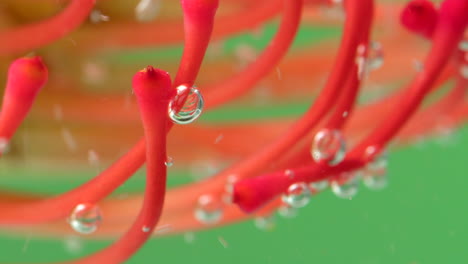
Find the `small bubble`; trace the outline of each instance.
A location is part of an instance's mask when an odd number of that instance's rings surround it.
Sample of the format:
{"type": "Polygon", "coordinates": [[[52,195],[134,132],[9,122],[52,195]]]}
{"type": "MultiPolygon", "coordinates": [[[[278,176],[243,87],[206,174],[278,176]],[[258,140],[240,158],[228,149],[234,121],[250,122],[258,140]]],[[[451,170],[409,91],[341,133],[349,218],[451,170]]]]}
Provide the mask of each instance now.
{"type": "Polygon", "coordinates": [[[196,120],[201,114],[204,106],[204,101],[202,96],[198,89],[192,87],[188,92],[187,98],[184,104],[179,112],[177,114],[173,108],[173,104],[178,103],[180,96],[187,93],[188,87],[184,85],[180,85],[182,86],[177,87],[177,94],[174,99],[170,102],[168,110],[170,117],[174,123],[179,124],[189,124],[196,120]]]}
{"type": "Polygon", "coordinates": [[[327,180],[322,180],[324,181],[313,182],[309,184],[310,189],[311,189],[316,192],[322,191],[322,190],[326,189],[329,185],[329,184],[327,180]]]}
{"type": "Polygon", "coordinates": [[[266,217],[257,217],[254,219],[254,223],[257,228],[263,231],[271,231],[274,229],[276,225],[275,220],[273,216],[268,216],[266,217]]]}
{"type": "Polygon", "coordinates": [[[144,22],[149,22],[154,20],[158,15],[160,11],[161,7],[161,1],[159,0],[141,0],[138,4],[135,9],[135,16],[137,21],[144,22]]]}
{"type": "Polygon", "coordinates": [[[75,207],[68,220],[71,227],[77,232],[83,234],[90,234],[96,231],[101,223],[102,219],[101,212],[98,206],[92,204],[86,203],[82,203],[84,204],[79,204],[75,207]]]}
{"type": "Polygon", "coordinates": [[[98,166],[100,161],[99,156],[95,150],[91,149],[89,150],[88,151],[88,161],[91,166],[98,166]]]}
{"type": "Polygon", "coordinates": [[[339,130],[321,129],[315,136],[313,140],[312,145],[311,151],[312,157],[317,163],[324,161],[328,161],[328,164],[333,166],[338,164],[345,158],[346,150],[346,145],[341,133],[339,130]]]}
{"type": "Polygon", "coordinates": [[[375,41],[371,41],[369,44],[369,51],[367,55],[366,66],[366,70],[369,71],[377,70],[377,69],[381,68],[384,63],[384,55],[383,51],[382,46],[379,42],[375,41]]]}
{"type": "Polygon", "coordinates": [[[289,218],[294,218],[298,215],[298,211],[297,208],[295,208],[287,204],[282,204],[278,209],[278,214],[283,217],[286,218],[291,219],[289,218]]]}
{"type": "Polygon", "coordinates": [[[466,39],[461,41],[460,40],[459,47],[459,48],[461,51],[468,52],[468,39],[466,39]]]}
{"type": "Polygon", "coordinates": [[[296,208],[300,208],[306,206],[309,202],[311,197],[311,193],[306,183],[300,182],[302,183],[295,183],[289,186],[286,192],[282,197],[282,201],[292,207],[296,208]]]}
{"type": "Polygon", "coordinates": [[[193,243],[195,240],[195,234],[192,232],[187,232],[189,233],[185,233],[184,236],[184,241],[189,244],[193,243]]]}
{"type": "Polygon", "coordinates": [[[352,199],[358,192],[358,182],[355,177],[351,179],[348,179],[346,183],[342,184],[341,184],[336,181],[332,181],[331,184],[331,188],[333,192],[337,197],[345,199],[352,199]]]}
{"type": "Polygon", "coordinates": [[[8,139],[4,138],[0,138],[0,155],[2,155],[8,153],[9,149],[9,143],[8,139]]]}
{"type": "Polygon", "coordinates": [[[150,232],[151,228],[147,226],[143,226],[142,229],[143,232],[146,233],[150,232]]]}
{"type": "Polygon", "coordinates": [[[167,156],[165,163],[165,165],[168,167],[172,167],[174,163],[174,162],[173,158],[169,156],[167,156]]]}
{"type": "Polygon", "coordinates": [[[464,79],[468,79],[468,63],[465,63],[461,65],[460,68],[460,74],[464,79]]]}
{"type": "Polygon", "coordinates": [[[284,171],[284,175],[290,179],[293,179],[295,176],[295,174],[293,170],[289,169],[288,169],[284,171]]]}
{"type": "Polygon", "coordinates": [[[413,69],[417,72],[422,72],[424,69],[424,64],[421,60],[417,59],[413,59],[413,69]]]}
{"type": "Polygon", "coordinates": [[[386,152],[383,152],[366,165],[366,167],[361,171],[363,180],[365,186],[372,190],[380,190],[386,187],[388,183],[387,178],[387,171],[388,157],[386,152]]]}
{"type": "Polygon", "coordinates": [[[110,20],[109,16],[104,15],[100,10],[95,10],[97,9],[93,10],[92,10],[89,16],[90,21],[95,24],[103,22],[108,22],[110,20]]]}
{"type": "Polygon", "coordinates": [[[222,206],[221,202],[216,200],[213,196],[209,195],[203,195],[199,197],[194,213],[195,218],[200,222],[204,224],[214,224],[220,221],[222,217],[223,213],[222,206]]]}

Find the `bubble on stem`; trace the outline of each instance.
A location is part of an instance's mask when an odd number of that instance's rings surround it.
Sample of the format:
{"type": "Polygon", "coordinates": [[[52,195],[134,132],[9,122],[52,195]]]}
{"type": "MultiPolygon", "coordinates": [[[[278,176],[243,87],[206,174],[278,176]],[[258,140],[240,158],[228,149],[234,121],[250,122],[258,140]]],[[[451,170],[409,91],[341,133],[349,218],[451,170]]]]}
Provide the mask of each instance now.
{"type": "Polygon", "coordinates": [[[352,178],[348,178],[347,177],[346,182],[342,183],[340,181],[336,180],[332,181],[331,184],[331,188],[333,192],[337,197],[345,199],[352,199],[358,192],[358,182],[355,176],[352,178]]]}
{"type": "Polygon", "coordinates": [[[174,98],[169,104],[169,116],[174,123],[179,124],[189,124],[193,122],[201,115],[204,105],[204,100],[199,90],[194,87],[189,88],[188,86],[184,85],[180,85],[177,89],[177,94],[174,98]],[[173,108],[176,107],[177,103],[182,103],[179,101],[183,98],[180,97],[184,95],[187,94],[187,97],[180,111],[176,112],[176,109],[173,108]]]}
{"type": "Polygon", "coordinates": [[[369,44],[369,50],[367,56],[366,65],[366,69],[367,71],[371,71],[381,68],[384,63],[384,54],[382,46],[380,42],[375,41],[371,41],[369,44]]]}
{"type": "Polygon", "coordinates": [[[362,179],[365,186],[372,190],[380,190],[386,187],[388,183],[387,176],[387,171],[388,157],[386,152],[383,152],[366,165],[362,172],[362,179]]]}
{"type": "Polygon", "coordinates": [[[88,203],[83,203],[77,205],[72,212],[68,220],[71,227],[77,232],[81,234],[90,234],[96,231],[101,223],[102,219],[100,208],[96,205],[88,203]]]}
{"type": "Polygon", "coordinates": [[[220,221],[222,217],[223,213],[222,206],[221,202],[217,200],[211,195],[203,195],[199,197],[194,213],[195,218],[200,222],[204,224],[214,224],[220,221]]]}
{"type": "Polygon", "coordinates": [[[165,163],[166,167],[172,167],[174,163],[174,161],[172,157],[168,156],[167,157],[165,163]]]}
{"type": "Polygon", "coordinates": [[[346,152],[346,145],[341,133],[339,130],[333,130],[324,128],[318,131],[313,140],[311,150],[312,158],[318,163],[325,161],[327,161],[329,165],[336,165],[340,163],[344,159],[346,152]]]}
{"type": "Polygon", "coordinates": [[[148,22],[152,21],[158,16],[161,6],[161,1],[159,0],[140,0],[140,1],[135,8],[135,16],[137,21],[144,22],[148,22]]]}
{"type": "Polygon", "coordinates": [[[96,23],[107,22],[110,20],[109,16],[104,15],[100,10],[95,9],[93,10],[92,10],[89,16],[89,20],[93,23],[98,24],[96,23]]]}
{"type": "Polygon", "coordinates": [[[309,184],[309,187],[312,191],[317,192],[321,191],[325,189],[329,186],[329,184],[327,180],[322,180],[324,181],[313,182],[309,184]]]}
{"type": "Polygon", "coordinates": [[[279,206],[277,211],[279,215],[285,218],[291,219],[289,218],[295,218],[298,214],[298,209],[291,206],[288,204],[284,203],[280,207],[279,206]]]}
{"type": "Polygon", "coordinates": [[[302,182],[298,183],[295,183],[289,186],[287,190],[283,196],[282,197],[282,201],[292,207],[296,208],[300,208],[306,206],[309,202],[311,197],[311,193],[306,183],[302,182]]]}

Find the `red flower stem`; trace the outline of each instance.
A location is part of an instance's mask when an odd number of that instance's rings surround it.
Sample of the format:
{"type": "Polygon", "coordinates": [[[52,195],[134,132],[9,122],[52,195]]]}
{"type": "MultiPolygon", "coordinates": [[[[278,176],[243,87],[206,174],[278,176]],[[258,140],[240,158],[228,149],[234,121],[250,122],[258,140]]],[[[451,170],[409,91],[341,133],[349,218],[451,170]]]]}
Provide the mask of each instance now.
{"type": "MultiPolygon", "coordinates": [[[[110,46],[126,48],[131,47],[179,44],[184,41],[184,34],[181,33],[183,25],[178,21],[171,21],[159,22],[145,24],[137,23],[119,23],[104,25],[99,28],[86,28],[80,33],[77,39],[81,47],[87,50],[95,50],[110,46]],[[158,30],[158,34],[153,34],[156,27],[158,30]],[[105,39],[101,38],[102,34],[106,35],[105,39]]],[[[281,0],[266,0],[262,1],[256,1],[244,9],[232,14],[227,14],[217,18],[213,29],[212,38],[219,40],[235,34],[241,33],[265,22],[281,11],[281,0]],[[241,14],[243,19],[238,19],[241,14]]]]}
{"type": "Polygon", "coordinates": [[[95,0],[73,0],[61,13],[47,20],[11,30],[9,31],[0,33],[0,55],[9,55],[13,53],[17,53],[26,52],[43,46],[51,43],[63,37],[79,26],[82,22],[86,20],[95,3],[95,0]]]}
{"type": "Polygon", "coordinates": [[[174,86],[176,87],[182,84],[186,84],[189,87],[193,85],[200,68],[202,62],[210,39],[213,28],[213,23],[215,14],[218,7],[218,0],[181,0],[182,7],[184,12],[184,27],[185,37],[184,50],[177,74],[174,81],[174,86]]]}
{"type": "Polygon", "coordinates": [[[147,179],[144,200],[141,210],[137,218],[129,230],[118,240],[110,246],[89,256],[76,260],[63,263],[73,263],[77,264],[94,263],[107,263],[111,264],[124,262],[134,254],[146,241],[150,236],[160,218],[164,202],[166,186],[166,168],[165,164],[166,156],[166,126],[168,117],[167,110],[170,98],[174,95],[174,91],[171,87],[171,81],[169,75],[165,72],[155,69],[150,66],[136,74],[133,80],[133,88],[137,97],[146,140],[147,179]]]}
{"type": "MultiPolygon", "coordinates": [[[[142,166],[145,160],[145,146],[144,139],[141,139],[129,152],[110,167],[92,180],[75,189],[56,197],[31,203],[21,204],[0,203],[0,224],[28,224],[44,222],[65,217],[79,203],[95,203],[111,193],[115,189],[128,179],[132,175],[142,166]],[[33,214],[38,211],[51,211],[51,214],[33,214]],[[50,208],[61,208],[53,210],[50,208]]],[[[210,1],[204,4],[202,0],[183,0],[184,13],[188,18],[187,26],[191,28],[187,30],[188,39],[187,46],[189,47],[184,53],[182,61],[183,66],[179,74],[179,81],[188,81],[194,78],[198,72],[202,58],[190,53],[200,52],[204,54],[210,36],[211,30],[207,29],[203,31],[196,29],[196,26],[212,26],[212,22],[217,6],[217,1],[210,1]],[[190,59],[199,60],[198,63],[183,62],[190,59]]],[[[167,119],[168,124],[166,128],[168,131],[173,124],[167,119]]]]}
{"type": "Polygon", "coordinates": [[[252,212],[284,191],[290,184],[300,181],[311,182],[321,180],[330,175],[359,168],[374,158],[397,132],[416,110],[442,70],[456,48],[463,35],[468,19],[465,15],[468,11],[468,1],[446,0],[441,8],[439,21],[434,33],[433,45],[424,64],[425,68],[410,85],[406,90],[406,98],[401,101],[397,111],[388,115],[385,121],[347,155],[346,160],[336,166],[329,166],[322,164],[308,166],[293,170],[295,178],[284,177],[284,173],[274,173],[255,178],[242,181],[235,185],[235,200],[242,209],[248,212],[252,212]],[[366,154],[366,149],[371,146],[376,148],[372,155],[366,154]],[[262,189],[262,193],[256,193],[252,190],[262,189]]]}
{"type": "Polygon", "coordinates": [[[219,106],[246,93],[267,74],[273,70],[284,56],[290,47],[296,35],[300,22],[302,7],[302,1],[292,0],[283,0],[283,17],[278,30],[275,36],[268,46],[258,58],[245,69],[226,80],[214,85],[214,88],[208,88],[210,92],[205,96],[206,102],[206,106],[211,109],[219,106]]]}
{"type": "Polygon", "coordinates": [[[47,68],[39,57],[33,57],[31,58],[22,58],[17,60],[12,63],[9,69],[5,93],[3,98],[2,109],[0,115],[0,139],[8,142],[29,112],[36,97],[40,90],[45,84],[48,78],[48,72],[47,68]]]}

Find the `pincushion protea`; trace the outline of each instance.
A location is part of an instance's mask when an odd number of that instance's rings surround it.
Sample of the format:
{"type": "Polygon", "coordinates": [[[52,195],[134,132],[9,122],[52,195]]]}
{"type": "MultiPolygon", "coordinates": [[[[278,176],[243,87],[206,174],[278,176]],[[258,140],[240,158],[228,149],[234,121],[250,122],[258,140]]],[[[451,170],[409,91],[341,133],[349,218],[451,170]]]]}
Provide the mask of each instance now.
{"type": "MultiPolygon", "coordinates": [[[[0,26],[0,54],[3,63],[9,64],[0,120],[1,157],[14,160],[23,154],[15,150],[15,133],[28,113],[39,122],[50,119],[52,111],[70,154],[57,154],[61,148],[51,144],[39,149],[48,153],[49,159],[64,162],[86,152],[91,163],[101,159],[110,161],[114,154],[136,139],[132,123],[142,124],[144,137],[95,177],[75,189],[51,198],[5,190],[0,197],[0,224],[5,227],[33,230],[39,234],[58,235],[71,230],[100,237],[121,236],[114,244],[92,255],[70,262],[77,263],[121,263],[133,255],[152,234],[170,234],[215,227],[255,217],[261,222],[277,210],[286,216],[307,204],[311,197],[329,186],[339,197],[350,198],[356,193],[356,181],[362,178],[370,187],[379,188],[385,184],[385,148],[393,140],[408,141],[439,126],[442,120],[446,127],[452,128],[462,123],[467,115],[465,99],[468,61],[466,35],[468,0],[444,0],[439,7],[426,0],[414,0],[403,6],[390,3],[377,4],[369,0],[325,1],[279,0],[271,1],[181,0],[183,23],[175,19],[176,3],[141,0],[135,10],[137,22],[127,17],[125,9],[104,0],[70,0],[61,8],[62,1],[6,1],[0,26]],[[371,38],[372,26],[378,27],[386,15],[400,18],[401,24],[431,45],[418,71],[410,74],[400,69],[397,55],[387,61],[393,69],[378,77],[382,83],[398,78],[410,83],[393,94],[361,105],[357,104],[358,94],[377,92],[375,88],[364,86],[374,70],[382,65],[382,45],[371,38]],[[297,120],[281,119],[267,122],[211,125],[191,124],[201,112],[222,106],[258,89],[259,83],[270,86],[270,101],[297,100],[309,95],[313,102],[297,120]],[[315,23],[336,23],[317,15],[317,9],[343,7],[343,32],[338,50],[326,48],[331,42],[319,47],[300,47],[286,55],[300,27],[306,29],[315,23]],[[114,50],[140,47],[176,45],[183,42],[183,55],[179,63],[146,60],[148,64],[158,64],[158,68],[140,66],[132,81],[133,94],[118,88],[130,85],[131,76],[126,75],[135,67],[118,64],[121,58],[109,55],[114,50]],[[214,49],[207,53],[208,46],[243,31],[255,29],[277,14],[282,17],[275,36],[258,55],[250,46],[236,47],[237,58],[214,49]],[[227,161],[228,166],[211,177],[166,191],[166,172],[174,156],[179,163],[212,158],[227,161]],[[146,162],[147,181],[144,194],[103,200],[133,175],[146,162]],[[455,80],[454,88],[416,114],[425,98],[449,80],[455,80]],[[65,126],[72,121],[81,124],[94,124],[100,132],[87,139],[85,129],[73,133],[65,126]],[[58,12],[48,19],[21,14],[22,5],[37,5],[37,16],[58,12]],[[21,25],[14,25],[19,18],[40,20],[21,25]],[[312,88],[323,81],[321,77],[326,78],[319,93],[312,88]],[[17,59],[20,55],[33,51],[40,54],[17,59]],[[173,81],[166,70],[176,72],[173,81]],[[200,68],[205,57],[210,59],[200,68]],[[35,101],[34,111],[29,112],[35,101]]],[[[394,47],[393,53],[404,57],[417,52],[418,46],[408,45],[394,47]]],[[[410,41],[394,21],[391,40],[410,41]]],[[[51,135],[41,135],[39,141],[50,142],[51,135]]],[[[257,104],[264,96],[253,96],[257,104]]]]}

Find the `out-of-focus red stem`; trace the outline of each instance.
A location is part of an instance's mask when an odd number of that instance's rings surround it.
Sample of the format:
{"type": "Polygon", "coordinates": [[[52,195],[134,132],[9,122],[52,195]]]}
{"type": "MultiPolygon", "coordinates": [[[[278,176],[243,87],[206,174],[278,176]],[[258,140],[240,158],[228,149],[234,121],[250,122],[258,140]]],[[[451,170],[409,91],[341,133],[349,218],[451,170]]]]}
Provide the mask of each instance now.
{"type": "Polygon", "coordinates": [[[87,18],[95,3],[95,0],[73,0],[61,13],[47,20],[28,25],[5,32],[0,32],[0,56],[15,53],[26,52],[33,49],[39,48],[65,36],[80,25],[87,18]]]}

